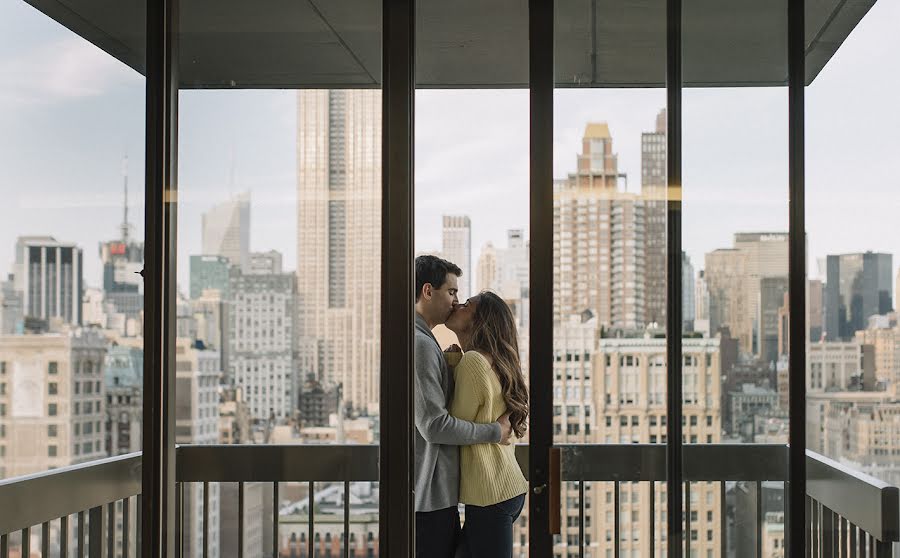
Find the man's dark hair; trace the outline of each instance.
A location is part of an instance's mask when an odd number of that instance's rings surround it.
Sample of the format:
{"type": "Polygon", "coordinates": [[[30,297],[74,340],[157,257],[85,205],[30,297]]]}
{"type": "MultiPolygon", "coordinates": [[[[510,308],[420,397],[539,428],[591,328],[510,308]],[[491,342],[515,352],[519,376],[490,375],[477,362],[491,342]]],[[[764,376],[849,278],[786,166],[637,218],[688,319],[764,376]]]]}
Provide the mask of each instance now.
{"type": "Polygon", "coordinates": [[[421,295],[423,287],[426,283],[430,283],[434,289],[438,289],[442,287],[446,281],[448,272],[457,276],[462,276],[462,270],[456,265],[448,261],[433,255],[423,255],[417,257],[415,261],[415,283],[416,287],[415,296],[415,300],[418,301],[421,295]]]}

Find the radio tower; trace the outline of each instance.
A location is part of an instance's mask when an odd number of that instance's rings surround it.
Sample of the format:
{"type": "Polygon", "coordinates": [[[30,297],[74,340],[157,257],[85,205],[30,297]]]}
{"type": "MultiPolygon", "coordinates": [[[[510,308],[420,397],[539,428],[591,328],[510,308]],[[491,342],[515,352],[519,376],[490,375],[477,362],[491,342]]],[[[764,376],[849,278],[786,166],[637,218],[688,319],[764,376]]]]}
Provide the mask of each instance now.
{"type": "Polygon", "coordinates": [[[127,170],[128,158],[126,154],[123,159],[122,169],[124,192],[124,201],[123,220],[121,226],[121,235],[123,244],[128,245],[129,228],[128,215],[128,174],[127,170]]]}

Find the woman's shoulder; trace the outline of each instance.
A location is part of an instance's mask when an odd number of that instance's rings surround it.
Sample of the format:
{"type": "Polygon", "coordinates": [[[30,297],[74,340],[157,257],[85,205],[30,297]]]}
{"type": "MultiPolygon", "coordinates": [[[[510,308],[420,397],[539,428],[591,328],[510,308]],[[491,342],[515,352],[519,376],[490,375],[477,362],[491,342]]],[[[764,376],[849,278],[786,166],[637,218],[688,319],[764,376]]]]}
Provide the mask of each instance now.
{"type": "Polygon", "coordinates": [[[465,352],[458,366],[471,371],[474,373],[485,373],[491,370],[491,366],[489,358],[475,350],[470,350],[465,352]]]}

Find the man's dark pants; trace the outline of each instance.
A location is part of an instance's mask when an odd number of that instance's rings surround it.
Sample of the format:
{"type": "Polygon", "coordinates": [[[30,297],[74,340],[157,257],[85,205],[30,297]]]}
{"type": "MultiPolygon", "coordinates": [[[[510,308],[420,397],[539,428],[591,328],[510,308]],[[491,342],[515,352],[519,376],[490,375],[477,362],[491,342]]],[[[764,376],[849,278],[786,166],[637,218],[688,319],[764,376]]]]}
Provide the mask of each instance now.
{"type": "Polygon", "coordinates": [[[449,508],[428,512],[416,512],[415,527],[416,544],[415,553],[416,558],[454,558],[461,530],[458,508],[454,506],[449,508]]]}

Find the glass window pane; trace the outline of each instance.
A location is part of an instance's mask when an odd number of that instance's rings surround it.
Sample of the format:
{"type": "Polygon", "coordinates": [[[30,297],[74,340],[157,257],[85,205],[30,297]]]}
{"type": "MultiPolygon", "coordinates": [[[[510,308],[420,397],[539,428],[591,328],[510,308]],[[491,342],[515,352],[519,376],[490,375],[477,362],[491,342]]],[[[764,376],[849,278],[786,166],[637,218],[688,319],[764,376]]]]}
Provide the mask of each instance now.
{"type": "MultiPolygon", "coordinates": [[[[640,452],[639,444],[665,444],[666,374],[667,128],[665,78],[665,4],[616,5],[606,2],[577,1],[557,3],[555,41],[553,230],[554,402],[560,409],[554,416],[554,443],[616,445],[604,462],[632,462],[626,455],[640,452]]],[[[579,556],[579,544],[592,541],[585,551],[596,555],[650,556],[651,543],[660,551],[665,530],[664,505],[657,505],[652,516],[649,502],[665,488],[664,482],[621,483],[594,482],[584,488],[584,499],[598,503],[583,510],[585,541],[579,541],[579,522],[564,526],[557,543],[566,542],[564,556],[579,556]],[[620,517],[619,541],[612,535],[612,517],[620,517]]],[[[579,483],[564,483],[563,515],[581,516],[579,483]]],[[[590,462],[583,465],[587,481],[598,480],[590,462]]],[[[616,473],[626,479],[637,471],[621,470],[616,473]]],[[[577,459],[594,459],[575,452],[577,459]]]]}
{"type": "MultiPolygon", "coordinates": [[[[143,4],[138,2],[104,6],[102,18],[95,7],[83,2],[67,2],[63,10],[56,3],[0,1],[0,65],[4,78],[0,86],[0,162],[4,174],[0,212],[0,479],[38,473],[140,449],[141,403],[135,404],[129,431],[137,433],[123,451],[120,442],[111,438],[107,396],[113,391],[108,356],[124,345],[142,353],[143,282],[137,273],[143,268],[144,146],[145,102],[143,4]],[[97,388],[88,394],[79,388],[84,381],[97,388]]],[[[127,370],[141,388],[142,366],[127,370]]],[[[10,554],[19,555],[22,542],[10,540],[10,554]]]]}
{"type": "MultiPolygon", "coordinates": [[[[177,255],[179,284],[175,418],[178,444],[285,444],[293,446],[299,460],[316,461],[315,445],[379,444],[381,248],[381,3],[375,1],[273,4],[251,8],[233,6],[218,16],[201,4],[180,3],[179,193],[177,255]]],[[[285,552],[300,539],[317,541],[316,555],[343,555],[343,482],[284,482],[279,485],[278,502],[273,502],[272,484],[246,478],[244,497],[247,507],[244,536],[244,555],[272,554],[272,506],[279,511],[278,544],[285,552]],[[316,531],[310,534],[307,520],[315,505],[316,531]]],[[[209,538],[211,555],[238,546],[237,483],[210,484],[210,513],[222,516],[222,529],[209,538]]],[[[374,468],[372,480],[350,484],[352,533],[378,532],[370,513],[380,502],[374,468]]],[[[185,544],[195,556],[202,554],[202,485],[186,484],[185,544]]]]}
{"type": "MultiPolygon", "coordinates": [[[[435,320],[433,331],[441,347],[459,344],[466,353],[457,367],[447,371],[454,376],[453,390],[446,394],[451,416],[479,423],[494,423],[504,411],[518,410],[511,418],[522,438],[515,442],[526,443],[535,415],[521,413],[527,402],[529,334],[529,127],[527,3],[465,4],[464,11],[459,4],[417,1],[415,183],[415,255],[436,255],[457,265],[462,273],[457,280],[459,303],[463,305],[447,318],[435,320]],[[488,356],[492,364],[477,377],[488,380],[468,395],[466,377],[480,359],[476,353],[488,356]],[[498,387],[506,381],[517,387],[506,398],[498,387]],[[484,403],[467,410],[472,397],[485,397],[484,403]]],[[[515,448],[499,446],[509,460],[504,462],[515,479],[513,495],[484,494],[475,481],[480,471],[497,476],[498,470],[484,471],[473,458],[492,446],[461,447],[459,502],[487,506],[527,492],[525,481],[513,459],[515,448]]],[[[527,556],[527,502],[513,529],[512,556],[527,556]]],[[[425,440],[417,437],[417,446],[425,440]]]]}
{"type": "MultiPolygon", "coordinates": [[[[682,227],[684,308],[682,389],[685,475],[689,475],[690,452],[710,451],[707,444],[734,443],[745,452],[750,444],[786,445],[789,425],[786,384],[779,381],[779,370],[786,369],[785,352],[779,350],[779,319],[788,305],[788,183],[787,1],[745,5],[746,17],[725,16],[693,2],[683,4],[682,174],[682,227]]],[[[690,548],[699,555],[720,553],[722,536],[739,548],[756,548],[756,501],[762,499],[765,537],[784,529],[784,470],[780,479],[761,478],[753,463],[775,461],[775,455],[757,454],[743,461],[746,477],[738,482],[692,482],[685,488],[685,506],[690,505],[691,515],[686,517],[690,548]],[[712,516],[712,536],[701,536],[706,526],[698,518],[712,516]],[[721,532],[722,515],[736,519],[721,532]]]]}

